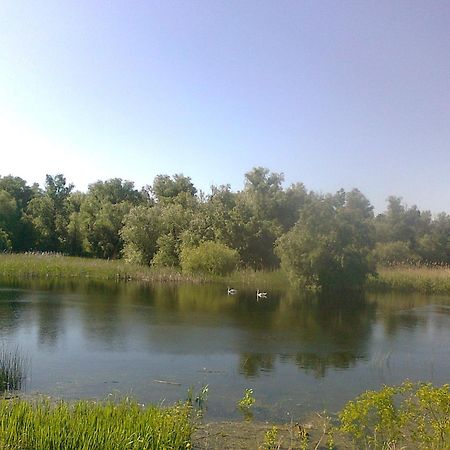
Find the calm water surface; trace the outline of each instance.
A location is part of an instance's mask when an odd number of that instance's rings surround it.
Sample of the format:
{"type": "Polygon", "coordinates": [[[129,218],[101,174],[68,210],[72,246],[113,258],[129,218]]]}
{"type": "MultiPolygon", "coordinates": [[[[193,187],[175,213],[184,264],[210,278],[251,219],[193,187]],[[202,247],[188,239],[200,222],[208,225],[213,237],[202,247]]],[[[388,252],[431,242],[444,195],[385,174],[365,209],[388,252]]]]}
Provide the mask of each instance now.
{"type": "Polygon", "coordinates": [[[9,286],[4,283],[0,289],[0,339],[6,347],[18,347],[28,356],[30,369],[26,385],[27,393],[39,392],[67,398],[105,398],[111,393],[130,394],[142,402],[173,402],[185,398],[189,388],[199,391],[203,385],[209,385],[206,417],[210,419],[230,419],[240,417],[235,405],[245,388],[253,388],[257,399],[255,417],[261,419],[284,420],[319,410],[337,411],[348,400],[365,390],[400,382],[405,379],[431,381],[438,384],[450,382],[450,297],[430,297],[414,294],[370,294],[357,298],[315,298],[287,292],[269,292],[269,299],[257,302],[254,289],[240,288],[237,295],[228,296],[226,287],[215,285],[157,285],[152,287],[135,284],[27,284],[9,286]]]}

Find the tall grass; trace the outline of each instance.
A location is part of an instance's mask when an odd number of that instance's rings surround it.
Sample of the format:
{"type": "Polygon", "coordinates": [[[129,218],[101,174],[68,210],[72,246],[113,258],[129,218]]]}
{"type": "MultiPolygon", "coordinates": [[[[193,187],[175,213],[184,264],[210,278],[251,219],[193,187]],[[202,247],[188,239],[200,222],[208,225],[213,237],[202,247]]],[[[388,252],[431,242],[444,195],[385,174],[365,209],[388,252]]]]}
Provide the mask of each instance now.
{"type": "Polygon", "coordinates": [[[194,275],[183,273],[175,268],[156,268],[127,263],[122,260],[106,260],[63,256],[58,254],[38,253],[28,253],[24,254],[0,254],[0,279],[9,280],[32,279],[64,279],[128,281],[161,282],[205,282],[212,281],[243,284],[255,283],[261,288],[268,286],[284,287],[288,281],[281,271],[255,271],[251,269],[244,269],[238,270],[227,276],[216,276],[208,274],[203,275],[199,274],[194,275]]]}
{"type": "Polygon", "coordinates": [[[46,279],[82,279],[124,281],[168,281],[172,282],[191,281],[204,281],[203,277],[185,275],[174,269],[166,268],[159,269],[127,263],[122,260],[106,260],[64,256],[57,254],[47,254],[33,253],[31,254],[0,254],[0,277],[9,280],[41,278],[46,279]]]}
{"type": "Polygon", "coordinates": [[[0,393],[5,391],[16,390],[20,390],[22,387],[26,377],[26,361],[20,352],[18,348],[10,350],[3,346],[4,347],[0,347],[0,393]]]}
{"type": "Polygon", "coordinates": [[[220,281],[225,281],[229,284],[250,285],[257,287],[260,289],[281,289],[288,286],[289,282],[285,274],[280,270],[262,270],[256,271],[252,269],[240,269],[225,277],[222,277],[220,281]]]}
{"type": "Polygon", "coordinates": [[[126,399],[119,403],[107,402],[80,401],[72,404],[62,401],[54,402],[44,399],[33,401],[15,399],[11,401],[0,400],[0,449],[31,449],[35,450],[64,449],[100,449],[105,450],[138,449],[186,449],[191,447],[191,436],[193,432],[193,423],[191,419],[191,408],[187,405],[182,404],[166,408],[151,406],[143,406],[133,401],[126,399]]]}
{"type": "Polygon", "coordinates": [[[450,267],[439,265],[394,265],[392,266],[386,266],[378,268],[378,276],[369,278],[367,284],[368,289],[381,290],[414,291],[429,294],[450,294],[450,267]]]}
{"type": "MultiPolygon", "coordinates": [[[[267,271],[257,271],[250,269],[240,269],[227,276],[197,275],[185,274],[174,268],[154,268],[127,263],[121,260],[112,261],[47,254],[0,254],[0,279],[7,280],[35,279],[64,280],[96,280],[159,282],[206,282],[210,281],[244,285],[249,284],[256,286],[261,289],[270,288],[284,288],[289,284],[286,276],[281,270],[267,271]]],[[[378,276],[369,278],[366,285],[371,290],[393,290],[412,291],[437,294],[450,294],[450,266],[404,265],[378,267],[378,276]]]]}

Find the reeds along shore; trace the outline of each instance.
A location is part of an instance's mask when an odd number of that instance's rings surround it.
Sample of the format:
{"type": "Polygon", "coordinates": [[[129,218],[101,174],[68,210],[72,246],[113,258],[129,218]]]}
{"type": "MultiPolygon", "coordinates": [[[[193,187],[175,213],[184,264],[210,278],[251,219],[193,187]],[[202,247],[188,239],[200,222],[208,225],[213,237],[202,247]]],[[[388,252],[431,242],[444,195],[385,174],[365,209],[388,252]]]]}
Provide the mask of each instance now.
{"type": "Polygon", "coordinates": [[[372,290],[387,290],[419,292],[426,294],[450,295],[450,267],[445,265],[395,265],[391,266],[383,267],[378,268],[378,276],[369,278],[367,282],[367,287],[372,290]]]}
{"type": "Polygon", "coordinates": [[[0,346],[0,392],[20,390],[25,382],[27,366],[27,359],[22,354],[18,348],[8,349],[3,346],[0,346]]]}
{"type": "MultiPolygon", "coordinates": [[[[7,280],[14,280],[38,278],[49,279],[83,279],[120,281],[165,282],[206,282],[215,281],[231,283],[256,283],[263,287],[267,285],[274,286],[286,286],[288,280],[280,270],[272,271],[255,271],[248,269],[241,269],[226,277],[194,275],[185,274],[174,268],[159,269],[127,263],[121,260],[105,260],[75,257],[69,257],[56,254],[26,253],[28,254],[0,254],[0,278],[7,280]]],[[[385,290],[414,291],[429,294],[450,295],[450,267],[443,265],[406,265],[382,266],[378,268],[378,275],[369,277],[366,286],[372,290],[385,290]]]]}

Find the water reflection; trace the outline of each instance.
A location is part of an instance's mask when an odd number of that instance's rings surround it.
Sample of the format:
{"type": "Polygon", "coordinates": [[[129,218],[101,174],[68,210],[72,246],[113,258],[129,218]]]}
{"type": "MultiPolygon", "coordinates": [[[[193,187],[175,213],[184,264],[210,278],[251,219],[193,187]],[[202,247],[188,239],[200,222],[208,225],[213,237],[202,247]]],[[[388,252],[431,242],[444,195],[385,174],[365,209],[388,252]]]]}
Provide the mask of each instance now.
{"type": "MultiPolygon", "coordinates": [[[[33,389],[54,390],[52,383],[59,383],[64,393],[71,392],[76,396],[104,394],[112,381],[122,390],[130,389],[146,398],[154,398],[157,392],[167,398],[183,396],[166,385],[155,389],[152,379],[175,379],[183,388],[200,383],[215,383],[215,394],[222,397],[220,409],[230,415],[229,393],[251,383],[263,389],[268,402],[288,394],[288,389],[301,389],[304,396],[320,387],[320,398],[330,395],[338,399],[380,383],[432,375],[438,380],[449,377],[449,350],[439,342],[449,342],[449,298],[434,299],[416,295],[373,295],[350,297],[320,297],[288,291],[270,292],[268,300],[256,301],[255,291],[242,286],[236,296],[227,295],[226,287],[219,285],[156,285],[100,283],[45,283],[33,281],[0,289],[0,330],[3,339],[27,347],[33,357],[33,389]],[[347,384],[336,394],[336,383],[344,378],[347,384]],[[425,371],[432,364],[432,372],[425,371]]],[[[318,392],[308,400],[313,404],[318,392]]]]}

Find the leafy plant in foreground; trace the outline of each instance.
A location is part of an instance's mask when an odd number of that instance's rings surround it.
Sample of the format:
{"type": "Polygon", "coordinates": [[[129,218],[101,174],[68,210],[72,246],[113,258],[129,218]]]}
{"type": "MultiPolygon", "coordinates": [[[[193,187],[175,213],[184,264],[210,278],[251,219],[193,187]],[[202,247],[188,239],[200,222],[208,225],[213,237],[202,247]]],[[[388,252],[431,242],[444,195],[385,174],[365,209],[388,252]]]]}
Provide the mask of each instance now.
{"type": "Polygon", "coordinates": [[[428,384],[415,384],[406,382],[401,385],[392,387],[386,386],[378,391],[367,391],[346,405],[339,415],[341,423],[339,430],[349,436],[357,448],[367,448],[371,449],[388,448],[443,449],[450,441],[450,397],[449,384],[438,387],[428,384]]]}

